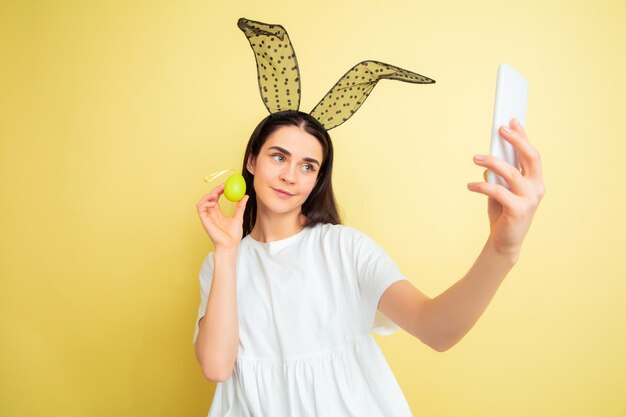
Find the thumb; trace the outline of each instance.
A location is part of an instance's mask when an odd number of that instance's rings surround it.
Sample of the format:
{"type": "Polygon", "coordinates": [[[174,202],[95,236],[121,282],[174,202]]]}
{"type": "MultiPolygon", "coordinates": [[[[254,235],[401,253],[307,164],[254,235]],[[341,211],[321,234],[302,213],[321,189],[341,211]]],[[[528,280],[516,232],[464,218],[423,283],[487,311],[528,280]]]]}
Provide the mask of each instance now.
{"type": "Polygon", "coordinates": [[[241,221],[243,221],[243,216],[247,202],[249,198],[249,195],[244,195],[243,199],[238,202],[235,214],[234,215],[235,218],[241,221]]]}

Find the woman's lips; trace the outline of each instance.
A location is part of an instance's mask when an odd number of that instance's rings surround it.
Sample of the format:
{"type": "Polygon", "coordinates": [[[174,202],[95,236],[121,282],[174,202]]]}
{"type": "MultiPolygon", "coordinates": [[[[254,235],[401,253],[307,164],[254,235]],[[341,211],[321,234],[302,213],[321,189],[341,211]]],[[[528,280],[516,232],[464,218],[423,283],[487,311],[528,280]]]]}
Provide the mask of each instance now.
{"type": "Polygon", "coordinates": [[[273,187],[273,189],[280,198],[287,199],[293,197],[293,195],[279,189],[274,189],[273,187]]]}

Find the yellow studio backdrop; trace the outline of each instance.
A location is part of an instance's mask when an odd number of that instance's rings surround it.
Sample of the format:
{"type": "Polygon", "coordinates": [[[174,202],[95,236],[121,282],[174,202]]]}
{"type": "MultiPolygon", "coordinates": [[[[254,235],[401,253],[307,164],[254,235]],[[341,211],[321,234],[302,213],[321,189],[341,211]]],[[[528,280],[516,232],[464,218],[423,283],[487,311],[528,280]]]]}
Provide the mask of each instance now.
{"type": "Polygon", "coordinates": [[[330,132],[336,148],[335,187],[345,223],[366,232],[383,246],[415,286],[434,298],[465,275],[488,237],[487,196],[467,191],[466,182],[482,180],[483,169],[471,161],[474,154],[488,153],[498,63],[508,62],[529,80],[528,137],[542,156],[546,191],[517,263],[475,327],[460,343],[445,353],[435,352],[402,330],[389,337],[376,336],[416,416],[626,416],[625,199],[626,155],[626,4],[622,1],[575,2],[565,1],[400,1],[298,2],[122,1],[102,2],[12,0],[0,2],[0,173],[2,246],[0,256],[0,416],[206,416],[216,386],[203,378],[191,344],[199,300],[198,274],[202,260],[213,247],[198,218],[195,205],[209,190],[202,177],[221,169],[240,166],[245,146],[254,126],[268,114],[259,96],[253,52],[236,23],[239,17],[284,25],[295,47],[302,75],[302,110],[308,112],[349,68],[361,60],[374,58],[436,79],[434,86],[382,80],[355,117],[330,132]]]}

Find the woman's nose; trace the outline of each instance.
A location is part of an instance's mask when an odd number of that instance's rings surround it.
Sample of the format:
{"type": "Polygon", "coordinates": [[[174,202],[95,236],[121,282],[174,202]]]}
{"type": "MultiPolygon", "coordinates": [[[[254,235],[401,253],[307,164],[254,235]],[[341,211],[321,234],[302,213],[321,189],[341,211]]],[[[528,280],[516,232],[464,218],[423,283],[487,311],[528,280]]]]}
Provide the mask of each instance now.
{"type": "Polygon", "coordinates": [[[281,173],[281,180],[282,180],[289,183],[293,183],[295,178],[295,171],[296,167],[291,165],[285,165],[281,173]]]}

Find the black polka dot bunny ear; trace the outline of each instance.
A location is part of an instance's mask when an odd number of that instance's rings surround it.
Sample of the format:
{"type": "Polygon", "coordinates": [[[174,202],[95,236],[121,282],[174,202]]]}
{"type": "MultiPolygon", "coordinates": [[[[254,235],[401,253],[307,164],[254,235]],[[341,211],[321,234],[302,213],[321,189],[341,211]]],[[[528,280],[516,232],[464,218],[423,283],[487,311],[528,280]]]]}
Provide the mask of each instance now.
{"type": "MultiPolygon", "coordinates": [[[[244,32],[254,52],[257,66],[259,88],[264,104],[270,113],[288,110],[299,110],[301,89],[300,74],[295,53],[286,30],[281,25],[264,23],[240,18],[237,26],[244,32]]],[[[313,109],[310,114],[328,130],[340,125],[350,118],[363,104],[379,80],[388,79],[421,84],[433,84],[434,80],[416,73],[378,61],[369,60],[358,63],[342,77],[313,109]]]]}
{"type": "Polygon", "coordinates": [[[238,21],[238,26],[245,34],[254,52],[256,60],[260,93],[266,107],[270,113],[274,113],[286,110],[298,110],[300,103],[300,75],[295,53],[287,33],[281,25],[273,25],[241,18],[238,21]]]}
{"type": "Polygon", "coordinates": [[[389,79],[421,84],[428,84],[435,83],[434,80],[416,73],[391,65],[381,62],[369,60],[358,63],[343,76],[314,108],[310,114],[322,124],[327,131],[345,122],[354,114],[367,98],[379,80],[384,79],[389,79]]]}

